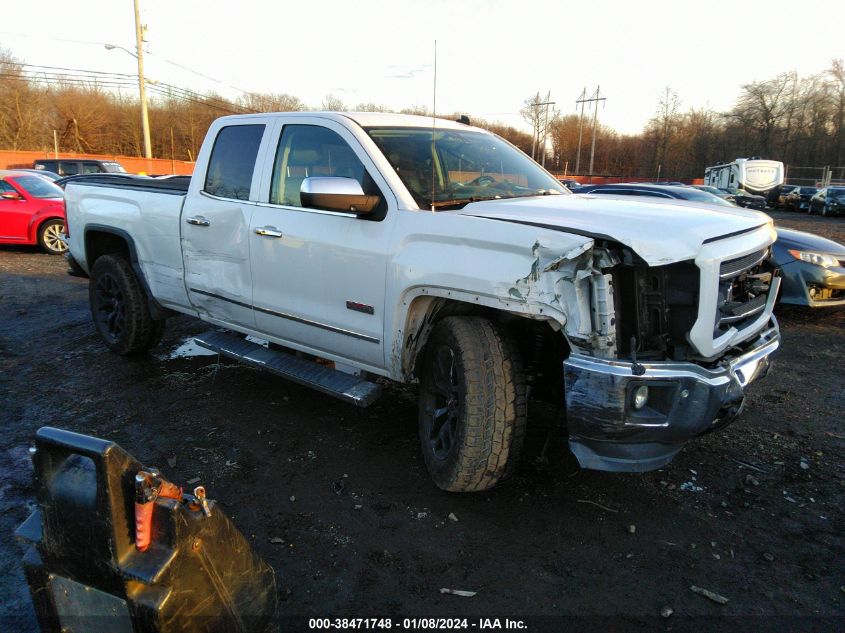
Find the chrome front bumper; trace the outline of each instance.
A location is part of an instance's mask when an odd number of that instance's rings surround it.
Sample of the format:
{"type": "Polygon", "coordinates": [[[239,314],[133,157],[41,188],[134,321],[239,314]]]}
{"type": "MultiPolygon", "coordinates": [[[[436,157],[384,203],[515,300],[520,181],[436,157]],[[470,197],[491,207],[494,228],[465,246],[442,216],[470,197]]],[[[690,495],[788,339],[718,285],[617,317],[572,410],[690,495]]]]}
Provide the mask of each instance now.
{"type": "Polygon", "coordinates": [[[564,375],[567,423],[570,447],[582,468],[620,472],[641,472],[657,469],[669,462],[688,440],[727,424],[740,413],[744,402],[744,389],[752,382],[768,373],[771,354],[778,349],[780,338],[777,322],[773,315],[768,326],[751,345],[735,356],[726,355],[716,367],[708,368],[689,362],[666,361],[640,364],[641,375],[634,374],[634,363],[616,360],[608,360],[573,354],[564,361],[564,375]],[[634,390],[643,385],[649,386],[649,400],[639,411],[633,407],[634,390]]]}

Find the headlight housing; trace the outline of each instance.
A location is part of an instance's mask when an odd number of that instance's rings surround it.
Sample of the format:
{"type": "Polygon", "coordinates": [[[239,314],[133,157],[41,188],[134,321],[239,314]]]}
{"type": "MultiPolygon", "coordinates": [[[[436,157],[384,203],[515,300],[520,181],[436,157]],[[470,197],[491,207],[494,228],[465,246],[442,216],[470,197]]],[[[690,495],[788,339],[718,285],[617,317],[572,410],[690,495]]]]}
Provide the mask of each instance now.
{"type": "Polygon", "coordinates": [[[831,255],[806,251],[793,250],[788,250],[789,254],[797,260],[823,267],[835,267],[839,265],[837,258],[831,255]]]}

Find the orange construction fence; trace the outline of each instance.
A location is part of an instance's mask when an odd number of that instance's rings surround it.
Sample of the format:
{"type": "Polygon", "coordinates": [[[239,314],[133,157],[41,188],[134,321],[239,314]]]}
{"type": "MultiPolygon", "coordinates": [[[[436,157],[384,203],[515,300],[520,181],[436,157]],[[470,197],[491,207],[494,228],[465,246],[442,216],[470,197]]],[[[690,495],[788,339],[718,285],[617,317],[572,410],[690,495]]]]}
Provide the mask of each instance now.
{"type": "Polygon", "coordinates": [[[34,160],[43,159],[92,159],[118,162],[130,173],[153,175],[175,174],[182,175],[192,175],[195,162],[157,158],[151,159],[114,155],[79,154],[60,152],[56,155],[52,152],[0,150],[0,169],[32,168],[34,160]]]}

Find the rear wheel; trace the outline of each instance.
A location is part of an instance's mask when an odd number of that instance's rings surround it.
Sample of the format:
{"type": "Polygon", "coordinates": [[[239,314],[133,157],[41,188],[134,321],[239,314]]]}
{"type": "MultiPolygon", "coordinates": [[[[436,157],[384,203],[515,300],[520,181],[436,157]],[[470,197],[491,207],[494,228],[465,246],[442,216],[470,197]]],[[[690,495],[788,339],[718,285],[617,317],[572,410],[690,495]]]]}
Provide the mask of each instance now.
{"type": "Polygon", "coordinates": [[[89,299],[91,314],[97,330],[110,350],[119,355],[126,355],[151,349],[160,341],[164,331],[165,320],[155,320],[151,317],[146,294],[128,261],[119,255],[104,255],[97,259],[92,268],[89,285],[89,299]]]}
{"type": "Polygon", "coordinates": [[[518,351],[506,333],[488,320],[480,317],[449,317],[436,324],[426,348],[419,401],[419,430],[422,450],[426,465],[433,480],[443,490],[458,492],[487,490],[511,475],[517,466],[524,439],[526,424],[526,398],[525,379],[518,351]]]}
{"type": "Polygon", "coordinates": [[[40,247],[49,254],[62,254],[67,250],[67,246],[62,237],[64,230],[64,221],[60,219],[55,218],[46,221],[38,228],[38,242],[40,247]]]}

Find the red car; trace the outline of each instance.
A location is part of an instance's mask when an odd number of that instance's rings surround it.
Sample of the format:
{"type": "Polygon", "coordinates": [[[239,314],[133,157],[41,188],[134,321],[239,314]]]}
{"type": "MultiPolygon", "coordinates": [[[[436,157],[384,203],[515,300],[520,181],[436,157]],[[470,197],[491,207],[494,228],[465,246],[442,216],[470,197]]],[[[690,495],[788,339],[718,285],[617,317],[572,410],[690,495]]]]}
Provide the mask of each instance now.
{"type": "Polygon", "coordinates": [[[63,190],[42,176],[18,171],[0,171],[0,243],[13,244],[39,245],[46,252],[52,254],[60,254],[66,251],[67,247],[61,236],[65,229],[65,207],[63,190]]]}

